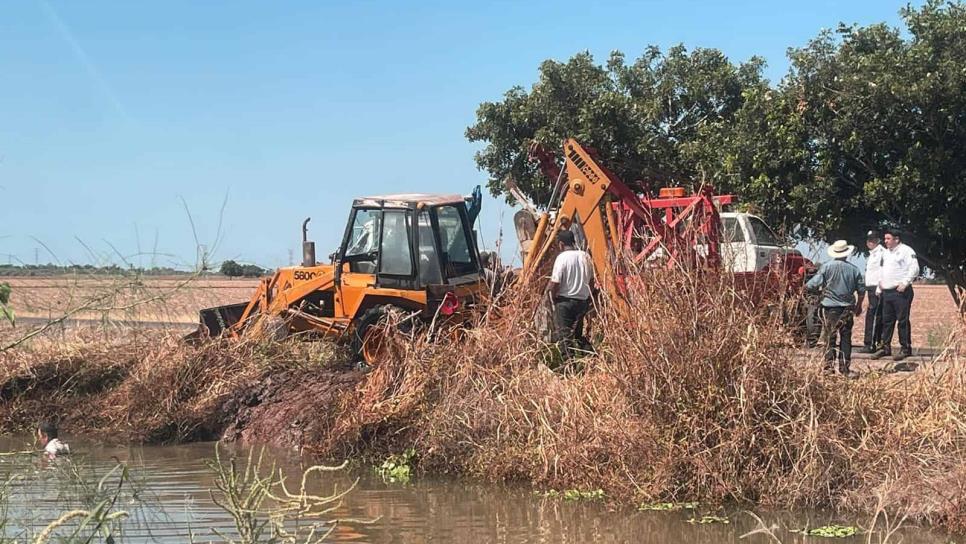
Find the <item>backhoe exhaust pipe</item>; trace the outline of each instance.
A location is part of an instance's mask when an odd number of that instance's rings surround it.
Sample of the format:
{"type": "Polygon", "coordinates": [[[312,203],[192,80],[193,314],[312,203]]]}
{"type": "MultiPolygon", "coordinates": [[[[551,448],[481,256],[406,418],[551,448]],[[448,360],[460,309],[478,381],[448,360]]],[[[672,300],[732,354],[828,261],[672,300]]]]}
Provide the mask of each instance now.
{"type": "Polygon", "coordinates": [[[307,225],[312,218],[308,217],[304,221],[302,225],[302,242],[303,256],[302,267],[312,267],[316,266],[316,262],[315,243],[307,240],[307,225]]]}

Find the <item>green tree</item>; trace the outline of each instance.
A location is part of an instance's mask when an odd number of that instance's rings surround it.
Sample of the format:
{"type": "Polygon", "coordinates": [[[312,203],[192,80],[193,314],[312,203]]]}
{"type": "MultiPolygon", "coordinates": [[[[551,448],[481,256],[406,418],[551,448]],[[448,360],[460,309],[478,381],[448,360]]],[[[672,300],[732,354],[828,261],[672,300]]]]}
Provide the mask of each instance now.
{"type": "Polygon", "coordinates": [[[241,274],[245,277],[259,277],[266,274],[266,270],[258,266],[251,264],[247,264],[241,266],[241,274]]]}
{"type": "Polygon", "coordinates": [[[632,184],[657,186],[674,183],[688,183],[701,175],[695,158],[705,134],[727,124],[744,103],[744,89],[761,84],[762,60],[755,58],[744,64],[734,66],[719,50],[698,48],[690,52],[680,44],[664,53],[658,47],[649,47],[640,58],[628,65],[622,52],[612,52],[606,66],[597,65],[589,53],[578,54],[565,63],[547,60],[539,68],[539,78],[530,91],[516,86],[506,93],[502,102],[485,102],[477,109],[477,122],[466,130],[468,140],[485,142],[486,146],[476,154],[477,165],[491,175],[488,187],[495,197],[505,191],[504,180],[510,175],[528,196],[538,204],[546,203],[550,195],[553,180],[547,180],[526,157],[531,142],[538,142],[555,151],[566,137],[574,137],[596,149],[606,165],[620,177],[632,184]]]}
{"type": "Polygon", "coordinates": [[[475,124],[467,129],[467,138],[487,144],[476,154],[477,165],[490,175],[489,189],[495,195],[505,192],[504,180],[511,175],[526,194],[538,204],[547,202],[552,181],[544,179],[527,159],[528,145],[535,140],[554,150],[565,137],[574,137],[598,151],[604,164],[626,181],[643,180],[642,189],[670,184],[689,186],[705,180],[723,191],[735,192],[769,222],[800,238],[862,240],[867,229],[887,225],[901,227],[923,263],[946,279],[958,303],[955,285],[966,287],[966,114],[966,7],[962,2],[930,0],[922,7],[902,10],[907,34],[883,24],[839,27],[836,32],[824,32],[802,48],[790,50],[791,67],[785,78],[774,87],[761,77],[762,62],[756,58],[735,66],[717,50],[676,47],[665,53],[651,46],[635,63],[627,65],[622,54],[614,52],[606,66],[597,65],[586,52],[565,63],[547,60],[540,67],[538,80],[529,91],[514,86],[500,102],[482,103],[475,124]]]}
{"type": "Polygon", "coordinates": [[[966,117],[966,8],[963,4],[931,1],[920,8],[901,11],[909,36],[882,23],[865,27],[841,26],[834,32],[824,32],[803,48],[790,50],[791,70],[777,89],[755,88],[732,124],[709,140],[716,151],[705,158],[705,167],[719,172],[725,186],[740,192],[742,197],[758,203],[769,221],[800,227],[799,236],[863,240],[865,230],[889,224],[905,231],[903,239],[916,249],[921,262],[947,279],[953,298],[960,302],[954,286],[966,287],[966,117]]]}
{"type": "Polygon", "coordinates": [[[232,260],[227,260],[222,262],[220,269],[220,273],[228,277],[239,277],[244,274],[244,270],[242,266],[238,263],[232,260]]]}

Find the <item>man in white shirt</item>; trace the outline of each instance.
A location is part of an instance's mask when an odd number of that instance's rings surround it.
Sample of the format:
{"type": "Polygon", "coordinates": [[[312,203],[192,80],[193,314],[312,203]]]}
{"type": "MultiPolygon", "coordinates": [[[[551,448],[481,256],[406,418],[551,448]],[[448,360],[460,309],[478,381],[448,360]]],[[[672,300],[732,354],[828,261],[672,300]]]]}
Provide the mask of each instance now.
{"type": "Polygon", "coordinates": [[[43,449],[48,458],[52,459],[60,455],[64,455],[69,454],[69,446],[58,438],[58,429],[52,422],[43,422],[38,426],[37,433],[37,441],[43,449]]]}
{"type": "Polygon", "coordinates": [[[895,328],[898,328],[900,352],[892,358],[897,361],[901,361],[912,354],[911,343],[911,326],[909,318],[911,305],[914,295],[911,283],[918,277],[920,269],[915,252],[901,241],[900,233],[894,229],[885,231],[884,238],[886,249],[882,263],[878,289],[883,307],[883,327],[881,348],[873,354],[872,358],[876,359],[891,355],[891,342],[895,328]]]}
{"type": "Polygon", "coordinates": [[[881,342],[883,323],[883,308],[879,296],[876,292],[879,284],[885,249],[881,244],[881,236],[878,231],[870,230],[867,234],[866,244],[869,251],[866,261],[865,282],[868,304],[866,312],[863,347],[859,352],[864,353],[873,353],[878,350],[881,342]]]}
{"type": "Polygon", "coordinates": [[[550,281],[549,290],[554,306],[554,335],[562,356],[566,361],[571,358],[575,349],[590,351],[591,347],[583,334],[583,321],[589,309],[589,301],[591,294],[591,283],[593,279],[593,268],[590,256],[587,252],[576,248],[575,236],[571,231],[565,230],[558,233],[557,240],[561,250],[554,263],[550,281]]]}

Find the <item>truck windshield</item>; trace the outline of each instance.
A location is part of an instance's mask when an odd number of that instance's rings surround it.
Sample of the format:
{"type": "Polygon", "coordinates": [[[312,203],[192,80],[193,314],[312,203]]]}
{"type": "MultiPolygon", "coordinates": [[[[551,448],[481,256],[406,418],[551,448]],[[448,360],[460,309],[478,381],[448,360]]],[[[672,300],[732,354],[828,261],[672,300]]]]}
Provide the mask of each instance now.
{"type": "Polygon", "coordinates": [[[755,240],[757,245],[774,246],[782,246],[783,242],[781,240],[761,219],[750,215],[748,218],[754,234],[755,240]]]}

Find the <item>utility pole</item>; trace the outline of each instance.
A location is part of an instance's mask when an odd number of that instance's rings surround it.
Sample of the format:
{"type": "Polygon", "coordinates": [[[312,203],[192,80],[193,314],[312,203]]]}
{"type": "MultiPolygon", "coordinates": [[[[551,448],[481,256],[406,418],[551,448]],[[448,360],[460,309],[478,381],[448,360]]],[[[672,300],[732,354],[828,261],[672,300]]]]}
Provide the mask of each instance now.
{"type": "Polygon", "coordinates": [[[293,253],[294,253],[292,248],[288,248],[288,263],[289,267],[294,265],[293,257],[293,253]]]}
{"type": "Polygon", "coordinates": [[[35,252],[34,250],[35,256],[35,265],[38,265],[39,267],[39,248],[36,248],[35,246],[35,252]]]}

